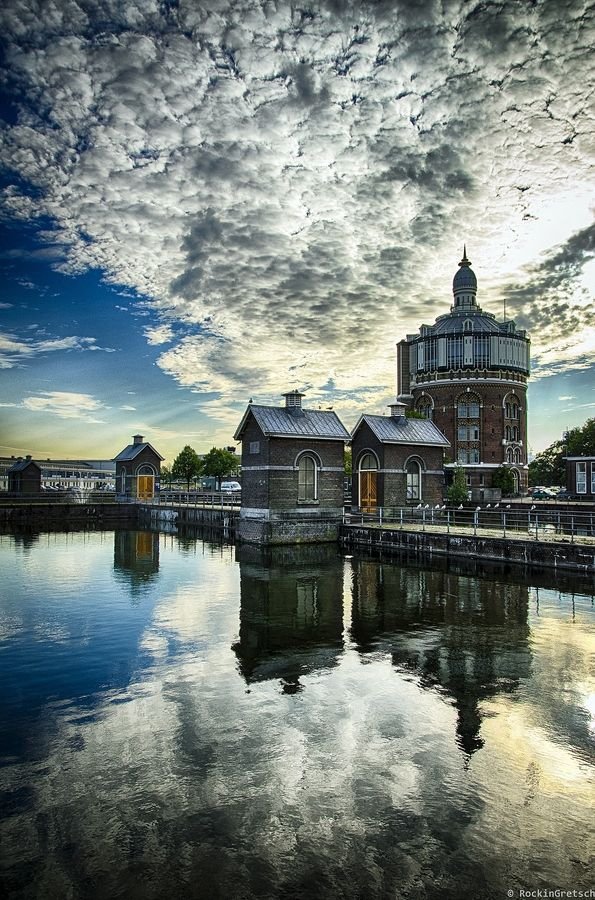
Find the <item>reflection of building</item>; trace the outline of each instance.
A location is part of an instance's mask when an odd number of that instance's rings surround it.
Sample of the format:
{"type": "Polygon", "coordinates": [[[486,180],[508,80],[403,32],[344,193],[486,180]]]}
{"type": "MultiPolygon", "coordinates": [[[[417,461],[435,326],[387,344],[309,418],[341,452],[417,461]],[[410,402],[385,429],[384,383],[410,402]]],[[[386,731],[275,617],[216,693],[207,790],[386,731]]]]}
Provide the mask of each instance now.
{"type": "Polygon", "coordinates": [[[116,494],[119,499],[151,499],[159,486],[160,465],[164,458],[160,455],[150,443],[144,442],[142,435],[133,435],[133,443],[124,448],[114,459],[116,466],[116,494]]]}
{"type": "Polygon", "coordinates": [[[114,571],[128,580],[133,588],[141,587],[157,575],[159,568],[159,533],[146,531],[123,531],[114,532],[114,571]]]}
{"type": "Polygon", "coordinates": [[[524,585],[430,569],[403,568],[394,563],[384,564],[376,560],[354,560],[352,623],[352,636],[362,654],[378,649],[378,645],[390,650],[396,669],[417,675],[422,687],[447,693],[454,701],[457,711],[457,743],[470,755],[484,744],[480,736],[481,716],[480,701],[500,693],[514,691],[530,671],[529,629],[527,620],[529,589],[524,585]]]}
{"type": "Polygon", "coordinates": [[[352,484],[352,505],[372,512],[377,507],[394,507],[422,501],[441,502],[444,492],[443,448],[450,446],[444,436],[432,421],[405,417],[405,405],[398,402],[390,405],[391,416],[362,415],[352,432],[353,470],[355,474],[352,484]]]}
{"type": "Polygon", "coordinates": [[[285,394],[285,407],[249,405],[234,436],[236,440],[242,440],[242,501],[237,535],[240,541],[265,544],[290,544],[313,541],[336,541],[343,510],[344,447],[350,436],[333,410],[309,410],[302,407],[302,394],[296,390],[285,394]]]}
{"type": "Polygon", "coordinates": [[[244,544],[236,550],[240,566],[240,583],[241,599],[239,640],[234,646],[242,674],[248,683],[271,679],[281,679],[286,693],[300,690],[300,677],[317,670],[334,666],[343,647],[343,563],[335,547],[327,544],[264,549],[244,544]]]}
{"type": "Polygon", "coordinates": [[[526,385],[529,372],[529,340],[524,331],[517,331],[513,321],[497,322],[494,315],[483,311],[476,303],[477,281],[465,252],[453,281],[454,303],[449,313],[438,317],[433,325],[422,325],[418,334],[412,334],[398,344],[397,378],[399,399],[434,421],[450,442],[454,459],[465,468],[469,485],[477,499],[488,495],[495,469],[504,464],[510,464],[517,490],[527,490],[527,426],[526,385]]]}

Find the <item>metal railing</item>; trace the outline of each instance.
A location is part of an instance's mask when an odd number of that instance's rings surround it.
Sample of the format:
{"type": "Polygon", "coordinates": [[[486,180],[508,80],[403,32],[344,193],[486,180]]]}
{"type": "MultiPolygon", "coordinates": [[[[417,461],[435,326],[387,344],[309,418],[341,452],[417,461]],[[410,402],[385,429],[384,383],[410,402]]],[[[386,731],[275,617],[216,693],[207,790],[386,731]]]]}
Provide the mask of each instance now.
{"type": "Polygon", "coordinates": [[[498,504],[497,508],[432,506],[361,509],[345,513],[344,524],[362,524],[375,527],[402,528],[443,532],[541,540],[579,540],[595,543],[595,509],[580,511],[572,509],[527,507],[498,504]]]}

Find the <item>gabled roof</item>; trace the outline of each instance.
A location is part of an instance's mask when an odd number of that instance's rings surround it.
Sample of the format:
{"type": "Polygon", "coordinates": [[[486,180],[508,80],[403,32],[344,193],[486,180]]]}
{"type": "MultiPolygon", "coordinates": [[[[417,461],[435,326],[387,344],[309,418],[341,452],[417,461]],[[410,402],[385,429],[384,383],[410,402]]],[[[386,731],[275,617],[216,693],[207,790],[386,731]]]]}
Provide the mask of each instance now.
{"type": "Polygon", "coordinates": [[[22,459],[16,461],[7,471],[7,473],[17,473],[23,471],[30,466],[33,465],[41,471],[40,467],[38,463],[31,459],[22,459]]]}
{"type": "Polygon", "coordinates": [[[160,460],[164,460],[164,457],[159,454],[151,444],[147,442],[130,444],[121,451],[117,456],[113,458],[113,461],[128,461],[133,459],[144,449],[149,448],[160,460]]]}
{"type": "Polygon", "coordinates": [[[352,431],[352,439],[363,423],[367,424],[379,441],[385,443],[427,446],[435,446],[450,447],[450,442],[430,419],[384,416],[363,414],[352,431]]]}
{"type": "Polygon", "coordinates": [[[265,436],[272,437],[284,437],[288,438],[301,437],[312,439],[332,439],[346,441],[350,440],[350,436],[334,411],[325,411],[300,409],[301,414],[297,415],[284,407],[271,407],[251,404],[247,409],[234,435],[234,440],[241,440],[249,415],[252,414],[258,426],[265,436]]]}

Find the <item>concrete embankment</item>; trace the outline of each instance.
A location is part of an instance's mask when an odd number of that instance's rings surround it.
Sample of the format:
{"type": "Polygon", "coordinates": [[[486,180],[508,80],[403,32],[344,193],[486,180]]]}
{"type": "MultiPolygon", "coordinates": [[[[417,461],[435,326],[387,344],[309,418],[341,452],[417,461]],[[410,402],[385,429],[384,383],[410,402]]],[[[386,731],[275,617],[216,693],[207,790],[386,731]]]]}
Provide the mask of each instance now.
{"type": "Polygon", "coordinates": [[[0,505],[0,527],[11,529],[31,529],[58,528],[75,529],[89,527],[107,528],[112,527],[134,527],[138,520],[138,508],[132,504],[102,503],[88,503],[46,502],[42,503],[28,502],[6,503],[0,505]]]}
{"type": "Polygon", "coordinates": [[[595,574],[595,541],[554,539],[540,540],[515,536],[492,536],[480,533],[448,532],[444,529],[424,530],[416,528],[396,528],[388,526],[347,524],[340,527],[340,541],[343,547],[351,549],[362,549],[413,553],[424,557],[441,556],[496,561],[540,568],[556,569],[595,574]]]}
{"type": "Polygon", "coordinates": [[[227,537],[235,534],[236,524],[239,517],[239,509],[229,506],[218,507],[214,506],[202,506],[172,504],[171,506],[138,505],[139,524],[160,527],[169,525],[202,527],[211,530],[222,530],[227,537]]]}

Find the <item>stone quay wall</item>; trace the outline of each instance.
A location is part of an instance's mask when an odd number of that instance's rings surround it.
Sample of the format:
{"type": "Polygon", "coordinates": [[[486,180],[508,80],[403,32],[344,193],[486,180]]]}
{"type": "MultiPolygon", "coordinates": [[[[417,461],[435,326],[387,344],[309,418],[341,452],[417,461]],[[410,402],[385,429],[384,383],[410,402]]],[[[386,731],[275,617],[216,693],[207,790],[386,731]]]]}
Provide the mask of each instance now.
{"type": "Polygon", "coordinates": [[[361,525],[343,525],[339,528],[342,547],[381,550],[390,554],[391,550],[416,554],[420,556],[449,556],[512,563],[541,568],[569,570],[586,574],[595,574],[595,544],[586,544],[525,539],[508,539],[501,537],[492,537],[431,532],[372,527],[361,525]]]}

